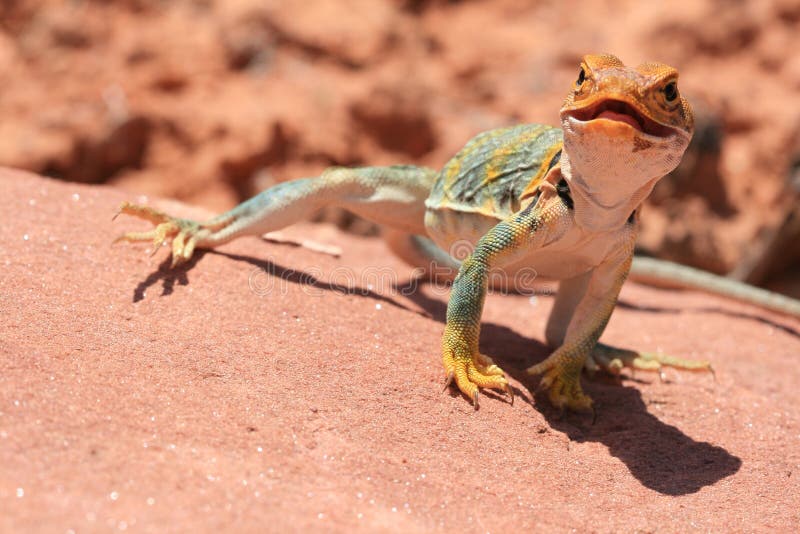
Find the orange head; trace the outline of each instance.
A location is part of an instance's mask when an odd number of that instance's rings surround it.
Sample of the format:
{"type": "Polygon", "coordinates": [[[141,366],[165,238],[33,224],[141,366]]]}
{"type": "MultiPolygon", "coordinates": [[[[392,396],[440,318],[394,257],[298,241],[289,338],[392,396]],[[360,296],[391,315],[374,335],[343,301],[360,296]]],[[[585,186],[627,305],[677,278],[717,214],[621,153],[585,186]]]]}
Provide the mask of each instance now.
{"type": "Polygon", "coordinates": [[[560,112],[566,160],[562,160],[562,168],[576,185],[585,188],[589,198],[606,206],[617,205],[628,197],[639,202],[648,194],[655,182],[678,165],[693,133],[693,117],[690,105],[679,93],[677,84],[678,74],[674,68],[659,63],[645,63],[635,68],[627,67],[613,55],[588,55],[583,58],[575,85],[568,95],[560,112]]]}
{"type": "MultiPolygon", "coordinates": [[[[674,134],[691,137],[694,121],[691,108],[687,100],[680,95],[678,88],[678,71],[672,67],[659,63],[645,63],[635,68],[627,67],[614,55],[585,55],[582,61],[574,88],[568,95],[561,109],[562,121],[565,117],[588,123],[600,119],[623,122],[648,137],[667,137],[674,134]]],[[[595,127],[600,128],[604,125],[598,123],[595,127]]]]}

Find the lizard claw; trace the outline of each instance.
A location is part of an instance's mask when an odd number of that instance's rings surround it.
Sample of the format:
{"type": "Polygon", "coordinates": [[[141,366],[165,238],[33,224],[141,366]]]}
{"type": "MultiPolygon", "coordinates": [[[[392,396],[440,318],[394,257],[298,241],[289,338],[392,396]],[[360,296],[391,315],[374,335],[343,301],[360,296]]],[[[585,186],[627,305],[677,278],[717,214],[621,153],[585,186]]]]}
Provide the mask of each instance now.
{"type": "Polygon", "coordinates": [[[165,240],[158,240],[158,239],[154,241],[153,246],[154,244],[153,249],[149,256],[152,257],[156,255],[156,254],[163,245],[165,240]]]}
{"type": "Polygon", "coordinates": [[[510,385],[511,384],[506,384],[506,386],[504,390],[507,395],[508,395],[509,399],[509,403],[513,406],[515,398],[515,396],[513,390],[510,385]]]}
{"type": "Polygon", "coordinates": [[[454,378],[454,374],[452,371],[448,373],[447,374],[444,381],[444,385],[443,387],[442,392],[446,391],[451,384],[452,384],[454,378]]]}

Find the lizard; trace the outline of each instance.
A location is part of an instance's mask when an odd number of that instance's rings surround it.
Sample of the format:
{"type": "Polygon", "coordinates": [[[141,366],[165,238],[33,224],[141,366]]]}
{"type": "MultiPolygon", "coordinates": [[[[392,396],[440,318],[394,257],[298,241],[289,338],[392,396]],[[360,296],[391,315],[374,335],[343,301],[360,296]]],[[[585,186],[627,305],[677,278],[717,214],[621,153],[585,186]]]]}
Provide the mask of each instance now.
{"type": "MultiPolygon", "coordinates": [[[[480,388],[504,391],[513,403],[514,393],[503,370],[479,350],[481,317],[491,269],[501,269],[510,276],[524,268],[533,269],[541,277],[560,284],[545,330],[545,339],[554,350],[545,360],[526,369],[529,374],[541,376],[540,385],[555,408],[579,411],[593,410],[592,399],[582,391],[581,372],[602,369],[618,375],[622,368],[659,370],[664,366],[687,370],[711,370],[709,363],[614,347],[598,342],[615,307],[621,287],[632,268],[641,205],[658,181],[677,166],[693,134],[694,120],[691,106],[678,90],[678,70],[665,64],[650,62],[631,68],[610,53],[583,56],[576,80],[560,110],[560,128],[541,124],[525,124],[487,131],[474,137],[440,171],[410,164],[382,167],[330,167],[319,176],[283,182],[264,191],[227,212],[202,222],[171,216],[151,207],[124,202],[118,212],[151,221],[153,230],[123,233],[116,241],[153,241],[157,249],[171,239],[173,267],[190,259],[197,248],[211,249],[244,235],[261,235],[285,227],[326,206],[339,206],[383,226],[390,249],[413,266],[449,265],[458,271],[452,281],[441,348],[447,386],[453,383],[478,409],[480,388]],[[446,252],[465,240],[473,246],[471,253],[459,263],[446,252]]],[[[735,293],[719,277],[662,264],[643,264],[640,275],[724,293],[735,293]]],[[[745,285],[746,293],[734,295],[800,316],[799,303],[770,294],[754,295],[757,290],[745,285]]]]}

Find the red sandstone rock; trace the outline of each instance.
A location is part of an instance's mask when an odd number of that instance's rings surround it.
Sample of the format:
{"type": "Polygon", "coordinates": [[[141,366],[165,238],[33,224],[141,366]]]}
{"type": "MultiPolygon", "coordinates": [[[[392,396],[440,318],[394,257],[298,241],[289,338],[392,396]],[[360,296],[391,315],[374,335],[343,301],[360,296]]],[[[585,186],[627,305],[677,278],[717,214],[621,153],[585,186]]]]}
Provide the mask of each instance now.
{"type": "MultiPolygon", "coordinates": [[[[137,198],[111,188],[64,183],[10,170],[0,170],[0,306],[0,532],[135,531],[492,531],[668,531],[793,530],[800,520],[800,413],[799,322],[715,297],[627,285],[604,338],[621,345],[711,360],[718,376],[667,371],[665,383],[646,373],[618,383],[606,378],[583,382],[597,403],[598,420],[570,413],[559,419],[543,398],[530,395],[535,383],[522,370],[548,354],[541,337],[551,298],[490,295],[484,317],[482,348],[507,370],[519,395],[513,406],[487,393],[478,412],[458,393],[441,393],[442,374],[438,351],[447,293],[427,286],[404,296],[395,286],[408,285],[410,269],[391,256],[379,240],[343,234],[329,226],[302,224],[283,233],[341,246],[341,258],[248,237],[197,257],[187,268],[168,269],[166,248],[150,259],[146,246],[109,245],[122,230],[147,227],[136,219],[110,220],[121,200],[137,198]]],[[[205,212],[172,202],[153,201],[166,209],[197,217],[205,212]]]]}

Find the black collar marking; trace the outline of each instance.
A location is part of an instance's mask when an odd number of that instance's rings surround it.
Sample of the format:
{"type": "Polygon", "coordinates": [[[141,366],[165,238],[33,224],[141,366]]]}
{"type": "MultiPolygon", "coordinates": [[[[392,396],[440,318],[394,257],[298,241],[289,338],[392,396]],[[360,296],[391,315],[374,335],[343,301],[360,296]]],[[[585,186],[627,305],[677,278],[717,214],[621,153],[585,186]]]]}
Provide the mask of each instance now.
{"type": "Polygon", "coordinates": [[[545,176],[554,166],[560,162],[560,158],[563,150],[559,150],[553,157],[550,161],[548,165],[547,170],[545,173],[545,176]]]}
{"type": "Polygon", "coordinates": [[[558,195],[562,200],[569,210],[574,209],[574,202],[570,194],[569,187],[565,179],[562,178],[556,186],[556,191],[558,195]]]}

